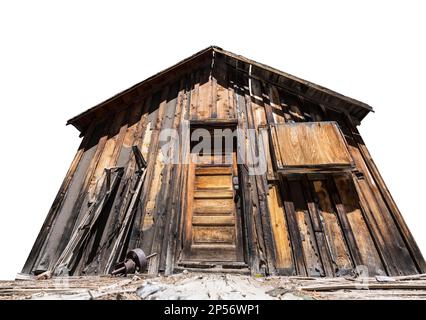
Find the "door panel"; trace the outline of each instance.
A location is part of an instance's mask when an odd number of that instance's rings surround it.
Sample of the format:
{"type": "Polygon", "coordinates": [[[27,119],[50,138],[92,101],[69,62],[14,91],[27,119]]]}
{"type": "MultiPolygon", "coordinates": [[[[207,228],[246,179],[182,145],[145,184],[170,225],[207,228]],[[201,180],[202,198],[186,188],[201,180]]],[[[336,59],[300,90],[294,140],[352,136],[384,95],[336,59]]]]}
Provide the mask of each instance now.
{"type": "MultiPolygon", "coordinates": [[[[190,164],[189,175],[190,173],[188,188],[188,206],[186,216],[186,227],[184,237],[183,261],[228,262],[243,262],[242,245],[242,231],[237,226],[241,225],[238,221],[236,206],[234,201],[233,178],[237,176],[236,157],[235,153],[228,155],[234,160],[227,164],[215,164],[208,160],[208,156],[203,156],[201,161],[190,164]]],[[[226,156],[217,154],[210,157],[211,160],[221,158],[222,160],[226,156]]]]}
{"type": "Polygon", "coordinates": [[[210,226],[198,226],[196,224],[193,228],[193,243],[196,244],[217,244],[215,243],[231,244],[231,245],[235,243],[235,230],[234,226],[223,226],[215,221],[210,221],[210,226]]]}
{"type": "Polygon", "coordinates": [[[231,215],[227,216],[223,215],[214,215],[216,216],[209,215],[204,217],[204,216],[195,215],[193,216],[193,220],[192,222],[194,226],[203,226],[216,225],[229,226],[227,225],[234,226],[235,224],[235,217],[231,215]]]}
{"type": "Polygon", "coordinates": [[[209,196],[209,198],[196,198],[194,201],[194,213],[198,214],[202,214],[211,215],[227,213],[232,214],[234,207],[234,201],[231,193],[215,192],[215,194],[219,198],[212,198],[211,193],[210,195],[206,193],[206,197],[209,196]]]}
{"type": "MultiPolygon", "coordinates": [[[[206,175],[204,174],[200,174],[197,168],[196,173],[196,175],[195,182],[197,190],[210,189],[218,189],[227,190],[230,186],[232,189],[232,175],[230,174],[215,175],[211,174],[206,175]]],[[[203,171],[205,171],[204,167],[203,169],[202,167],[203,171]]]]}

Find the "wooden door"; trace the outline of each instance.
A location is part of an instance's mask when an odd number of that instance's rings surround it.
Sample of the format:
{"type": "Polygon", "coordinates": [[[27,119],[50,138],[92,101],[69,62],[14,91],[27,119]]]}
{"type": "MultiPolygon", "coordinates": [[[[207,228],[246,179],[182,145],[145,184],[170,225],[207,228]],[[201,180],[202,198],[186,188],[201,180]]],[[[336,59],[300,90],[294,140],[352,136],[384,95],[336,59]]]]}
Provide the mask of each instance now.
{"type": "Polygon", "coordinates": [[[234,183],[238,183],[237,165],[235,151],[227,155],[231,160],[226,164],[220,163],[226,154],[199,157],[197,163],[191,163],[189,166],[187,210],[185,222],[183,250],[183,260],[193,262],[217,262],[236,263],[244,261],[243,253],[241,221],[236,209],[234,183]]]}

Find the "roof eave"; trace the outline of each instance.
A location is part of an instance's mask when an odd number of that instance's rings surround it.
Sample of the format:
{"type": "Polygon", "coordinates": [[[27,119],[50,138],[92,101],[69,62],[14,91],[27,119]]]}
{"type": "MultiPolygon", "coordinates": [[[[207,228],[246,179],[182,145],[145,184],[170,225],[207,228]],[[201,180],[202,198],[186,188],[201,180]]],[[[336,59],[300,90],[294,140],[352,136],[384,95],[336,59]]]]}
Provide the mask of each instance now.
{"type": "Polygon", "coordinates": [[[299,86],[304,86],[316,93],[327,96],[332,97],[337,101],[341,101],[350,106],[353,106],[365,111],[360,113],[362,114],[356,118],[360,121],[370,112],[374,112],[373,108],[367,104],[352,98],[346,96],[329,89],[303,79],[297,77],[274,68],[244,57],[222,49],[222,48],[215,46],[210,46],[202,50],[168,68],[167,68],[148,78],[119,93],[83,112],[67,121],[67,125],[72,125],[83,133],[87,125],[81,122],[82,119],[92,113],[98,110],[104,106],[132,91],[137,89],[141,86],[153,81],[183,65],[184,65],[197,58],[212,52],[216,52],[235,60],[236,65],[238,61],[249,64],[266,71],[280,76],[287,81],[289,81],[299,86]]]}

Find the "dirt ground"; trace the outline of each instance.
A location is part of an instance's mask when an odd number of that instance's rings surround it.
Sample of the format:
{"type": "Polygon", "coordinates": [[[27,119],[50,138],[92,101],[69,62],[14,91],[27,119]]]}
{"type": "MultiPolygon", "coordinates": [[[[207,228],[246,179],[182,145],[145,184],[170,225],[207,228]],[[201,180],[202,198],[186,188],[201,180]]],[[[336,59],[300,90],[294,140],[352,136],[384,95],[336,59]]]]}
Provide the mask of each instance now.
{"type": "Polygon", "coordinates": [[[0,281],[0,299],[77,299],[81,300],[100,299],[150,300],[161,299],[165,300],[220,299],[226,300],[231,299],[241,300],[250,299],[273,300],[354,299],[426,299],[426,275],[411,277],[382,277],[358,279],[354,278],[330,278],[284,277],[277,276],[265,277],[257,277],[237,274],[185,272],[169,276],[158,276],[136,275],[124,277],[101,276],[97,277],[77,277],[55,278],[40,280],[29,278],[25,280],[5,281],[0,281]]]}

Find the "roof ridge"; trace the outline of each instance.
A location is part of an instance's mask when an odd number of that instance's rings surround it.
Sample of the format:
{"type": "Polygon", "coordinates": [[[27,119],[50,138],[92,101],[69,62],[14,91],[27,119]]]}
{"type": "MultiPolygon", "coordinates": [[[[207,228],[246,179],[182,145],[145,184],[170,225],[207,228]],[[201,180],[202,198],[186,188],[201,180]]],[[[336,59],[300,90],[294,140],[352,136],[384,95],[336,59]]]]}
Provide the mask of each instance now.
{"type": "MultiPolygon", "coordinates": [[[[215,52],[236,60],[256,67],[268,72],[275,74],[284,78],[286,82],[291,82],[292,86],[297,88],[284,87],[286,85],[282,85],[284,88],[295,93],[303,96],[303,93],[297,91],[300,86],[304,86],[313,90],[315,95],[319,94],[323,99],[325,94],[327,97],[331,96],[350,105],[367,110],[367,112],[362,114],[361,119],[369,112],[374,110],[372,107],[365,103],[349,97],[322,86],[295,76],[270,66],[223,49],[216,45],[211,45],[203,49],[169,67],[145,79],[92,107],[72,118],[67,121],[67,125],[71,124],[81,131],[83,129],[78,125],[78,120],[120,97],[128,93],[142,85],[148,83],[180,66],[187,64],[192,60],[206,54],[211,51],[215,52]]],[[[313,97],[311,100],[315,100],[313,97]]]]}

